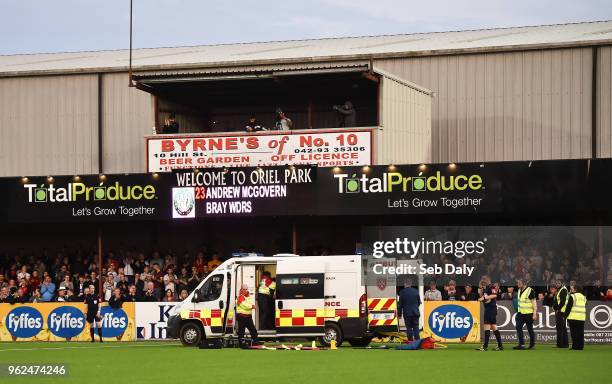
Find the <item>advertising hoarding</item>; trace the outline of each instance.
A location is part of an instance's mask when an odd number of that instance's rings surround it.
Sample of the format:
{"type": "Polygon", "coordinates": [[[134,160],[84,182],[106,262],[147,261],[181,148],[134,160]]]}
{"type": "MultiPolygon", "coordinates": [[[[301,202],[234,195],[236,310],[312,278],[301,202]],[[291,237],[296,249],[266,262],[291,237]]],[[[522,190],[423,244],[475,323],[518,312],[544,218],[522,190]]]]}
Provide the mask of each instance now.
{"type": "Polygon", "coordinates": [[[441,341],[451,343],[480,342],[480,306],[479,302],[441,301],[424,301],[423,332],[427,335],[441,341]]]}
{"type": "Polygon", "coordinates": [[[212,134],[190,135],[171,137],[164,136],[147,138],[147,168],[149,172],[167,172],[177,169],[193,168],[269,166],[298,165],[317,165],[322,167],[372,165],[373,129],[344,129],[330,131],[319,130],[282,132],[276,131],[254,134],[241,133],[216,135],[212,134]]]}
{"type": "Polygon", "coordinates": [[[169,315],[169,311],[178,303],[174,302],[135,302],[136,320],[136,340],[158,340],[167,339],[167,322],[169,315]]]}
{"type": "Polygon", "coordinates": [[[168,173],[8,178],[0,179],[0,221],[27,222],[163,220],[247,216],[286,216],[317,215],[321,216],[480,213],[523,214],[574,212],[589,213],[609,211],[607,192],[611,187],[607,174],[612,161],[597,161],[571,161],[488,163],[338,167],[292,166],[233,168],[229,167],[181,170],[168,173]]]}
{"type": "MultiPolygon", "coordinates": [[[[0,304],[0,341],[90,341],[89,325],[86,321],[86,305],[81,303],[33,303],[31,304],[0,304]]],[[[114,309],[106,305],[101,307],[103,341],[135,341],[135,310],[134,303],[124,303],[120,309],[114,309]]]]}
{"type": "MultiPolygon", "coordinates": [[[[612,303],[599,301],[588,301],[587,306],[584,334],[585,338],[585,343],[596,344],[607,344],[612,343],[612,303]]],[[[512,301],[497,301],[498,310],[497,321],[497,326],[504,342],[513,343],[518,343],[516,331],[516,313],[512,301]]],[[[538,315],[537,319],[534,323],[534,330],[536,337],[536,343],[556,343],[556,330],[555,325],[556,317],[554,312],[551,307],[538,305],[538,315]]],[[[523,331],[525,339],[528,340],[529,336],[525,327],[523,331]]],[[[568,328],[568,340],[569,338],[569,326],[568,328]]]]}

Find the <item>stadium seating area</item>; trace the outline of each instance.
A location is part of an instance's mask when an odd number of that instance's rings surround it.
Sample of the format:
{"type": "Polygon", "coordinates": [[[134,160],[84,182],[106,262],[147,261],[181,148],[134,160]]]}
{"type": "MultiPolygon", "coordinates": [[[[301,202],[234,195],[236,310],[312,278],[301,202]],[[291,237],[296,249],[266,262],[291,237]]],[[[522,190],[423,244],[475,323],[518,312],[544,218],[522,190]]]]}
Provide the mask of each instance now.
{"type": "MultiPolygon", "coordinates": [[[[202,246],[197,249],[180,253],[170,249],[146,251],[137,248],[118,249],[104,254],[101,270],[97,264],[98,257],[94,250],[81,248],[43,249],[39,253],[20,251],[15,253],[0,251],[0,302],[18,303],[35,302],[82,301],[83,288],[93,285],[103,300],[108,300],[115,288],[119,288],[129,301],[171,301],[182,300],[198,285],[200,281],[226,258],[202,246]]],[[[507,242],[503,246],[492,247],[483,255],[476,257],[467,256],[459,259],[446,255],[433,256],[429,263],[445,263],[464,264],[476,267],[477,276],[470,278],[445,274],[441,276],[429,275],[424,277],[426,288],[434,281],[441,294],[442,299],[473,300],[478,297],[478,281],[485,274],[498,284],[506,299],[512,299],[512,288],[517,277],[524,277],[537,289],[542,300],[555,279],[559,279],[565,282],[574,281],[584,286],[589,300],[601,300],[612,299],[610,292],[601,280],[601,275],[609,280],[609,274],[605,269],[605,264],[612,265],[612,252],[604,263],[589,249],[579,250],[580,254],[568,250],[537,244],[507,242]],[[472,286],[472,294],[466,294],[466,285],[472,286]]],[[[319,254],[328,254],[327,250],[320,250],[319,254]]]]}

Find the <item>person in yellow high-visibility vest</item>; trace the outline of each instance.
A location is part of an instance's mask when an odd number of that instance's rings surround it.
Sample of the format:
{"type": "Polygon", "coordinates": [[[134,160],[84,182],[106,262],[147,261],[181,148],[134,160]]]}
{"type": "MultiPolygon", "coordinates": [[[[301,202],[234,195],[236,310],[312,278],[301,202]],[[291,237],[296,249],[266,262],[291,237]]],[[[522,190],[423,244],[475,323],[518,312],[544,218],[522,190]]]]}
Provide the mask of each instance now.
{"type": "Polygon", "coordinates": [[[586,319],[586,309],[587,299],[580,291],[582,290],[577,286],[574,285],[570,287],[571,293],[569,296],[565,312],[566,317],[569,325],[572,343],[571,350],[584,350],[584,327],[586,319]]]}
{"type": "Polygon", "coordinates": [[[553,308],[555,312],[556,340],[556,346],[559,348],[566,348],[569,346],[567,333],[566,318],[565,312],[567,305],[569,293],[567,287],[559,280],[555,280],[555,286],[557,290],[554,296],[553,301],[553,308]]]}
{"type": "Polygon", "coordinates": [[[249,330],[253,344],[258,344],[258,335],[257,330],[253,322],[252,312],[255,308],[252,297],[249,292],[247,284],[242,284],[239,295],[236,301],[236,319],[238,328],[237,332],[239,341],[241,347],[246,347],[248,346],[244,338],[245,332],[245,328],[249,330]]]}
{"type": "Polygon", "coordinates": [[[271,277],[270,271],[263,271],[257,294],[257,302],[259,309],[259,328],[263,330],[269,330],[274,328],[274,300],[272,296],[275,288],[275,284],[271,277]]]}
{"type": "Polygon", "coordinates": [[[537,317],[537,310],[536,295],[533,288],[529,287],[523,279],[517,279],[518,295],[517,293],[518,305],[516,316],[516,328],[518,341],[518,345],[512,348],[515,349],[522,350],[526,349],[524,345],[525,344],[523,330],[523,326],[526,324],[530,340],[528,349],[535,349],[535,334],[533,328],[533,323],[537,317]]]}

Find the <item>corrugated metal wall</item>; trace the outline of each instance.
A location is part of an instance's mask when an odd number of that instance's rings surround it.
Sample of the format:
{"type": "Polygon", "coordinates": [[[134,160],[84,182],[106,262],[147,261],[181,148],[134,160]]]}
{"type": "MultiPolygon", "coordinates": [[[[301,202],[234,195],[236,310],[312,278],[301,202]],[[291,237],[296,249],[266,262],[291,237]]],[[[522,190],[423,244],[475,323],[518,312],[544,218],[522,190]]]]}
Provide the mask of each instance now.
{"type": "Polygon", "coordinates": [[[591,156],[591,88],[592,52],[590,48],[501,53],[425,57],[381,60],[374,62],[376,66],[430,89],[435,92],[432,111],[432,162],[582,158],[591,156]]]}
{"type": "Polygon", "coordinates": [[[95,75],[67,75],[0,79],[0,176],[23,176],[97,173],[98,154],[97,117],[97,79],[95,75]]]}
{"type": "Polygon", "coordinates": [[[598,48],[597,73],[598,71],[597,93],[597,153],[598,157],[612,157],[612,46],[598,48]]]}
{"type": "Polygon", "coordinates": [[[431,96],[409,86],[402,82],[387,76],[381,76],[380,121],[381,129],[377,131],[375,143],[376,164],[398,164],[431,162],[431,96]]]}
{"type": "Polygon", "coordinates": [[[104,74],[102,83],[103,99],[103,173],[127,173],[146,172],[145,135],[151,134],[154,124],[153,103],[151,95],[135,88],[128,88],[128,76],[125,72],[116,74],[104,74]]]}

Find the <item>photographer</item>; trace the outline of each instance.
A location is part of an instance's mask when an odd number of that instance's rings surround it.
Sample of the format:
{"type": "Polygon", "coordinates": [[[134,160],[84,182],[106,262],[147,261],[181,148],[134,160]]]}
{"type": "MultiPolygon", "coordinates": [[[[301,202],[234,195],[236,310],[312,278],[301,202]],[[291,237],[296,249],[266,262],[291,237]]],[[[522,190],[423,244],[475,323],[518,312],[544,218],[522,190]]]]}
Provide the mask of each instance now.
{"type": "Polygon", "coordinates": [[[355,110],[351,101],[347,101],[342,105],[334,105],[333,108],[336,111],[338,119],[338,127],[356,127],[356,114],[355,110]]]}

